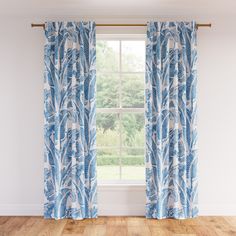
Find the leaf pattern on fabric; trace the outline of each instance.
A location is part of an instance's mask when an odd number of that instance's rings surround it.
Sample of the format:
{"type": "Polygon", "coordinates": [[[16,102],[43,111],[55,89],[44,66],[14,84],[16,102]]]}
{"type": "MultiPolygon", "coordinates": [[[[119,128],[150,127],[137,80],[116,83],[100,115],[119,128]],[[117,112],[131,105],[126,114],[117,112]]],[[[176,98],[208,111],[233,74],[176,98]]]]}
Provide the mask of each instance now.
{"type": "Polygon", "coordinates": [[[44,138],[45,142],[44,147],[44,186],[45,197],[44,214],[45,218],[56,218],[54,219],[69,218],[79,219],[88,218],[92,218],[97,216],[97,190],[96,167],[96,144],[95,93],[96,71],[95,22],[47,22],[45,26],[45,31],[46,41],[44,51],[45,70],[44,79],[44,138]]]}
{"type": "Polygon", "coordinates": [[[196,145],[197,138],[196,125],[196,87],[197,77],[196,64],[197,60],[196,39],[196,26],[195,22],[149,22],[147,29],[146,68],[146,89],[145,93],[146,99],[146,191],[147,198],[146,209],[146,218],[189,218],[197,216],[198,212],[197,203],[197,168],[196,145]]]}

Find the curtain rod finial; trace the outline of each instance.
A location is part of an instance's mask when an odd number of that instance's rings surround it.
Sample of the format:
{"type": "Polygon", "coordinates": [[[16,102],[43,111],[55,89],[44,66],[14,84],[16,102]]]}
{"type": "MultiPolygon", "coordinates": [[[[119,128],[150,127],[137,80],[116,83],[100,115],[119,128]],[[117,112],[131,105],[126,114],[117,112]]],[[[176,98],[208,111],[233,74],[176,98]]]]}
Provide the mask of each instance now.
{"type": "Polygon", "coordinates": [[[31,26],[32,28],[37,27],[43,27],[45,30],[45,24],[39,24],[31,23],[31,26]]]}

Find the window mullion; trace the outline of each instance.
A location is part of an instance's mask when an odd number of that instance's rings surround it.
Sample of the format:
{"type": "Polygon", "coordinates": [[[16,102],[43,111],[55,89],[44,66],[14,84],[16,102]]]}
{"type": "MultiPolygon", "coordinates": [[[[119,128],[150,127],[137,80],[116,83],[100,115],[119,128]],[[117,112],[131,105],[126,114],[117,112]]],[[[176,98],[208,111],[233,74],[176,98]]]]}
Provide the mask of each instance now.
{"type": "MultiPolygon", "coordinates": [[[[122,127],[121,116],[121,112],[119,112],[119,129],[120,127],[119,134],[119,166],[120,178],[121,181],[122,177],[122,168],[121,163],[122,147],[122,131],[121,133],[122,127]]],[[[122,80],[121,75],[121,73],[119,73],[119,106],[120,110],[122,108],[122,104],[121,100],[122,96],[122,92],[121,92],[122,90],[121,85],[122,87],[121,78],[122,80]]],[[[119,42],[119,72],[122,72],[122,63],[121,59],[122,55],[122,50],[121,39],[119,42]]]]}

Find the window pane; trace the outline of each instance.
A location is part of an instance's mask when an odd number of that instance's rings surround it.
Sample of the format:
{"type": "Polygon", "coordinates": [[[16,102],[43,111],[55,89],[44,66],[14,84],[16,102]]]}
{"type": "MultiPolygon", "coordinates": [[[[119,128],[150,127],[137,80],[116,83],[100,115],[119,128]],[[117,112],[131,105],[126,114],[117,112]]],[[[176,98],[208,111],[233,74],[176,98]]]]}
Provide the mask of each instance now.
{"type": "Polygon", "coordinates": [[[122,71],[125,72],[144,72],[145,62],[145,41],[122,41],[122,71]]]}
{"type": "Polygon", "coordinates": [[[115,180],[120,179],[120,166],[119,168],[120,161],[118,149],[98,149],[97,152],[97,169],[98,179],[103,180],[115,180]]]}
{"type": "Polygon", "coordinates": [[[125,113],[127,114],[122,114],[122,121],[121,119],[122,125],[122,146],[133,147],[144,147],[145,140],[144,129],[144,114],[142,113],[125,113]]]}
{"type": "Polygon", "coordinates": [[[123,166],[122,169],[122,179],[125,180],[144,180],[145,178],[145,170],[144,166],[123,166]]]}
{"type": "Polygon", "coordinates": [[[122,150],[122,154],[121,161],[122,166],[143,166],[144,164],[144,147],[140,148],[125,148],[122,150]]]}
{"type": "Polygon", "coordinates": [[[144,74],[124,74],[126,75],[122,75],[122,94],[121,98],[122,102],[122,107],[127,108],[143,108],[144,106],[144,74]]]}
{"type": "Polygon", "coordinates": [[[106,71],[110,72],[119,71],[119,49],[120,45],[119,41],[111,41],[99,40],[97,41],[96,50],[96,55],[97,61],[96,59],[97,67],[97,71],[106,71]]]}
{"type": "Polygon", "coordinates": [[[144,180],[145,176],[144,159],[144,147],[140,148],[128,148],[122,150],[122,155],[121,159],[122,167],[121,174],[122,172],[122,179],[125,180],[144,180]]]}
{"type": "Polygon", "coordinates": [[[125,40],[97,40],[97,92],[96,96],[97,114],[96,123],[97,129],[97,172],[99,180],[139,180],[143,181],[145,177],[144,158],[145,137],[144,130],[144,114],[143,109],[137,111],[132,108],[144,108],[145,76],[145,41],[125,40]],[[125,108],[130,108],[126,112],[125,108]],[[117,108],[123,108],[125,109],[116,109],[117,108]]]}
{"type": "Polygon", "coordinates": [[[98,112],[96,121],[97,135],[97,147],[111,146],[115,146],[118,147],[119,145],[120,136],[119,133],[119,119],[117,114],[103,113],[99,113],[98,112]]]}
{"type": "Polygon", "coordinates": [[[96,100],[97,108],[115,108],[119,106],[119,91],[118,93],[119,79],[120,79],[118,75],[116,74],[106,74],[98,73],[97,76],[97,94],[96,100]]]}

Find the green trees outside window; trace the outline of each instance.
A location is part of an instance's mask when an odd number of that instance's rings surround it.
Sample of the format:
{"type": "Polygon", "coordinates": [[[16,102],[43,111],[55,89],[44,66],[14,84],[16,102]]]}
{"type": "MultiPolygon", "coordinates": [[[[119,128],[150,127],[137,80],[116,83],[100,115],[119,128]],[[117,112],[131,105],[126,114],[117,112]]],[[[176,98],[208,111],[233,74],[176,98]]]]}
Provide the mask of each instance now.
{"type": "Polygon", "coordinates": [[[137,180],[144,179],[144,147],[145,143],[144,128],[144,78],[145,56],[145,40],[97,40],[97,92],[96,96],[97,112],[97,150],[98,178],[102,180],[116,180],[120,179],[125,180],[137,180]]]}

